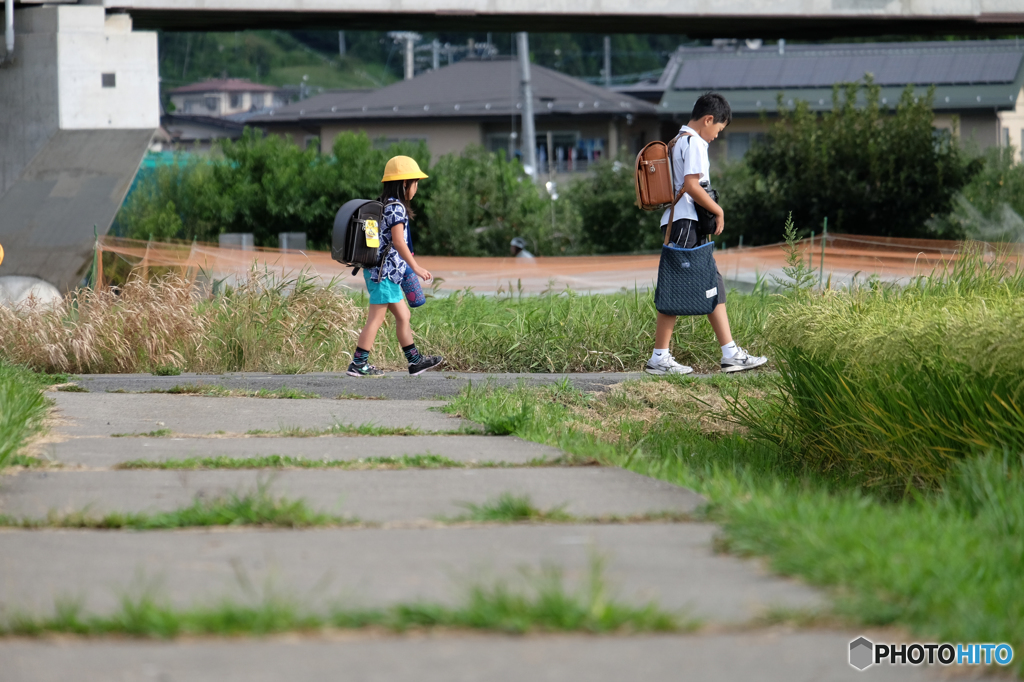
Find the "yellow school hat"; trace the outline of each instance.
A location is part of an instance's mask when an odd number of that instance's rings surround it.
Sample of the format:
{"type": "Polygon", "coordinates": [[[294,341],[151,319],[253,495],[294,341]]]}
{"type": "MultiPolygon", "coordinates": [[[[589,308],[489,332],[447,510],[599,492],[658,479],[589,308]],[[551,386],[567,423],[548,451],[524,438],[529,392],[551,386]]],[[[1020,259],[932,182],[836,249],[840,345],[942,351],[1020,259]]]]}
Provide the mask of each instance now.
{"type": "Polygon", "coordinates": [[[419,167],[415,160],[407,156],[395,156],[387,162],[382,182],[416,179],[422,179],[428,177],[419,167]]]}
{"type": "Polygon", "coordinates": [[[0,245],[0,263],[2,263],[4,256],[4,251],[2,245],[0,245]]]}

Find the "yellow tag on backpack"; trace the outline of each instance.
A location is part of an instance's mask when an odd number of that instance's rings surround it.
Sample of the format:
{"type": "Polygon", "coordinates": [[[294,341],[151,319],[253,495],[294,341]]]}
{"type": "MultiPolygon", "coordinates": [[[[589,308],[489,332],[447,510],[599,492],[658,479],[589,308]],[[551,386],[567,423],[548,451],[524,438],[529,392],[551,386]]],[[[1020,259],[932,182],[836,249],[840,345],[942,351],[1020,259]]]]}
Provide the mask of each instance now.
{"type": "Polygon", "coordinates": [[[365,220],[364,226],[366,242],[367,247],[375,248],[379,248],[380,244],[379,237],[379,230],[377,220],[365,220]]]}

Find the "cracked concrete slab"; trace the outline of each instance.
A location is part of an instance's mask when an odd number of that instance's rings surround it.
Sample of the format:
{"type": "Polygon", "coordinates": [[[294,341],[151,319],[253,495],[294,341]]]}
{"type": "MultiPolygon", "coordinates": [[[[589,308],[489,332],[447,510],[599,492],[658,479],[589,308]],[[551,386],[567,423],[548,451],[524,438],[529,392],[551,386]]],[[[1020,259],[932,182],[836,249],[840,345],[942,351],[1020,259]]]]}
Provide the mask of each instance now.
{"type": "Polygon", "coordinates": [[[123,462],[142,459],[153,461],[209,457],[252,458],[273,455],[297,457],[313,460],[350,460],[372,457],[395,457],[430,454],[443,456],[461,463],[472,464],[491,462],[522,464],[536,460],[554,460],[564,455],[559,449],[511,437],[459,435],[455,436],[334,436],[311,438],[80,438],[40,445],[36,450],[39,455],[54,462],[96,468],[112,467],[123,462]]]}
{"type": "Polygon", "coordinates": [[[426,520],[456,516],[466,511],[459,503],[482,503],[506,493],[529,495],[536,508],[547,509],[564,505],[566,512],[583,517],[633,515],[662,512],[690,513],[703,503],[703,498],[689,490],[621,469],[594,467],[412,470],[290,470],[271,472],[256,470],[210,470],[194,471],[146,470],[102,471],[26,471],[0,480],[0,513],[17,518],[43,518],[50,512],[67,513],[86,509],[97,515],[107,512],[169,511],[190,505],[197,498],[208,499],[232,493],[252,491],[264,484],[271,495],[305,500],[314,509],[358,517],[361,521],[382,522],[426,520]]]}
{"type": "Polygon", "coordinates": [[[503,525],[424,528],[205,531],[201,530],[131,533],[96,531],[0,531],[0,605],[50,614],[56,597],[82,598],[84,607],[102,614],[118,608],[120,594],[136,594],[147,587],[181,607],[226,597],[251,601],[252,593],[286,595],[311,608],[325,608],[335,601],[360,608],[420,600],[459,603],[474,583],[488,585],[502,579],[521,586],[524,568],[561,567],[572,590],[586,577],[593,556],[605,558],[605,576],[615,595],[633,604],[654,600],[663,609],[680,610],[714,623],[745,622],[769,607],[814,608],[824,603],[819,593],[796,581],[769,575],[758,563],[712,552],[711,543],[716,527],[702,523],[651,523],[628,525],[503,525]]]}
{"type": "Polygon", "coordinates": [[[223,398],[157,394],[103,394],[101,399],[91,393],[51,393],[56,402],[56,417],[62,422],[53,429],[58,436],[107,436],[117,433],[147,433],[166,428],[178,434],[203,435],[219,432],[243,434],[251,430],[276,430],[295,427],[324,429],[338,423],[349,425],[371,424],[383,427],[408,427],[428,431],[448,431],[471,425],[467,422],[430,409],[444,406],[444,402],[411,400],[379,401],[313,399],[296,400],[245,398],[223,398]]]}

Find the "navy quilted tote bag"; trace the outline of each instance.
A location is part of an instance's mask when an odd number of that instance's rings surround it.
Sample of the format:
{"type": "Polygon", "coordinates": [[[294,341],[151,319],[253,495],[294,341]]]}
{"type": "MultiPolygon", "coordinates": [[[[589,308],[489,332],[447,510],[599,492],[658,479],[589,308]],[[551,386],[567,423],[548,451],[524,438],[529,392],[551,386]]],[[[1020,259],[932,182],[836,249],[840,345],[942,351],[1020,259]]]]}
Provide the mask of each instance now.
{"type": "Polygon", "coordinates": [[[666,242],[663,247],[659,265],[657,287],[655,293],[655,306],[658,312],[672,316],[693,316],[710,314],[718,304],[717,271],[713,255],[714,243],[710,242],[698,247],[685,249],[667,242],[670,230],[666,230],[666,242]]]}

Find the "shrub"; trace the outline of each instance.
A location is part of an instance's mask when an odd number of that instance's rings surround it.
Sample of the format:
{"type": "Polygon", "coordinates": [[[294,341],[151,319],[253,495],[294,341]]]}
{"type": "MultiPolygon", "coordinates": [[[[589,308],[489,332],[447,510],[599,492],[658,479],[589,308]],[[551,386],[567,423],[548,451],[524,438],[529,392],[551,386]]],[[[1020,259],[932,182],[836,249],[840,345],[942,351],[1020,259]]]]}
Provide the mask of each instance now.
{"type": "Polygon", "coordinates": [[[430,163],[425,144],[403,143],[377,150],[364,133],[342,132],[335,140],[332,154],[321,154],[314,148],[303,149],[286,138],[266,135],[248,127],[240,140],[220,142],[221,158],[203,159],[181,154],[173,165],[155,168],[134,190],[117,217],[117,231],[132,238],[176,239],[214,241],[223,232],[253,232],[257,246],[277,246],[278,232],[304,231],[312,248],[329,249],[335,211],[351,198],[376,198],[380,190],[380,178],[387,160],[398,153],[415,157],[425,170],[430,163]]]}
{"type": "Polygon", "coordinates": [[[956,198],[953,211],[949,215],[936,218],[936,231],[963,233],[972,238],[988,241],[1024,242],[1024,164],[1015,163],[1016,150],[1012,148],[991,148],[985,152],[983,169],[967,184],[956,198]]]}
{"type": "Polygon", "coordinates": [[[781,115],[764,142],[754,145],[744,161],[754,175],[753,182],[731,188],[723,197],[727,204],[727,226],[739,224],[754,244],[777,241],[777,227],[791,210],[796,224],[818,226],[828,217],[830,230],[859,234],[908,237],[958,236],[954,234],[935,234],[930,218],[950,212],[955,195],[981,167],[980,160],[969,161],[951,134],[933,130],[932,94],[917,98],[909,85],[892,112],[880,100],[880,88],[867,77],[864,82],[835,87],[832,111],[819,115],[811,111],[806,102],[798,102],[794,109],[785,110],[780,99],[781,115]]]}
{"type": "Polygon", "coordinates": [[[625,253],[656,250],[660,247],[663,238],[660,229],[661,211],[642,211],[635,203],[634,173],[632,164],[617,160],[598,163],[593,168],[593,177],[576,180],[567,194],[580,214],[582,231],[588,251],[596,253],[625,253]]]}
{"type": "Polygon", "coordinates": [[[509,254],[509,241],[514,237],[524,237],[530,250],[538,255],[557,253],[571,239],[566,233],[551,229],[549,199],[541,196],[539,190],[526,174],[518,161],[507,161],[502,154],[489,153],[481,147],[471,147],[460,155],[447,155],[438,160],[432,171],[428,196],[424,200],[427,228],[419,229],[414,227],[417,251],[427,254],[466,256],[505,256],[509,254]]]}

